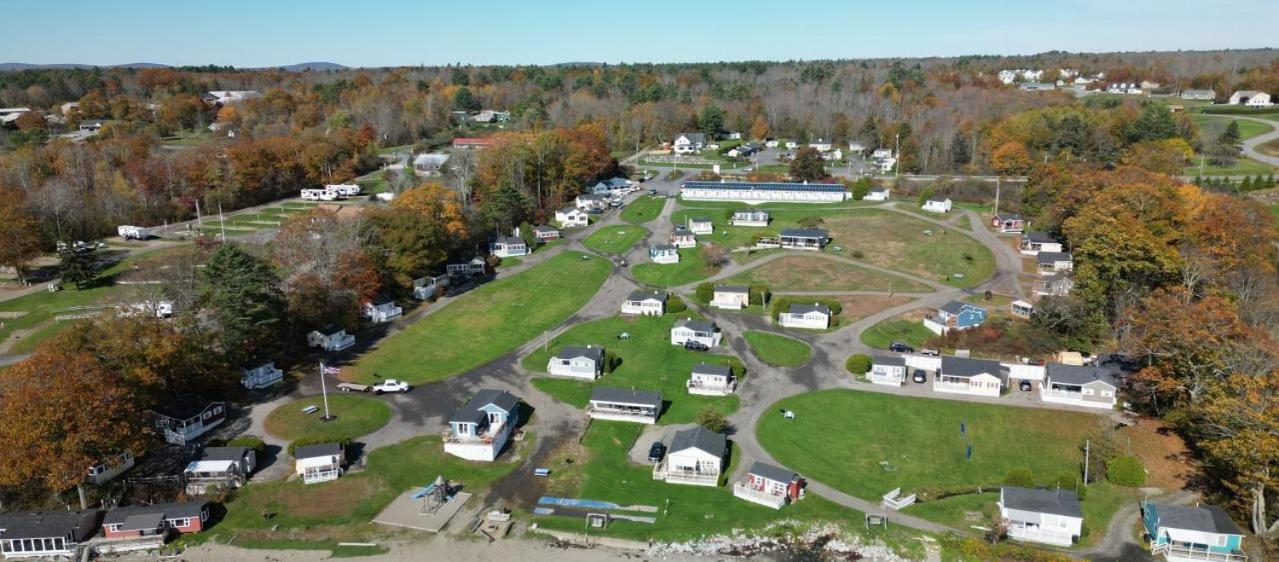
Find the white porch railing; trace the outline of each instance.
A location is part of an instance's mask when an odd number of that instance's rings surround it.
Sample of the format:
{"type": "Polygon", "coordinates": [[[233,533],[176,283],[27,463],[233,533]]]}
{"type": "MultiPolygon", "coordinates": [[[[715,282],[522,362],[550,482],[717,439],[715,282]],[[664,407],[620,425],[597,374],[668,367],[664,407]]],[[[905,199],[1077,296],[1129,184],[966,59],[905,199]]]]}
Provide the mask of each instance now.
{"type": "Polygon", "coordinates": [[[1079,401],[1083,401],[1083,396],[1082,392],[1070,391],[1047,388],[1041,388],[1041,396],[1044,398],[1054,398],[1062,400],[1079,401]]]}
{"type": "Polygon", "coordinates": [[[332,468],[330,469],[309,469],[304,472],[303,477],[304,484],[311,484],[325,482],[335,480],[340,477],[343,472],[342,468],[332,468]]]}
{"type": "Polygon", "coordinates": [[[653,479],[664,481],[668,483],[680,483],[704,485],[718,485],[719,478],[719,474],[708,474],[688,472],[679,470],[672,471],[668,468],[666,459],[662,460],[653,467],[653,479]]]}
{"type": "Polygon", "coordinates": [[[1064,546],[1070,546],[1073,542],[1073,534],[1068,532],[1056,531],[1039,527],[1034,527],[1020,526],[1010,523],[1007,529],[1008,536],[1015,539],[1064,546]]]}
{"type": "Polygon", "coordinates": [[[946,390],[962,392],[972,392],[973,390],[972,386],[967,383],[948,382],[937,380],[935,380],[933,386],[935,390],[946,390]]]}
{"type": "Polygon", "coordinates": [[[1151,543],[1151,555],[1164,555],[1167,560],[1174,561],[1238,562],[1246,562],[1248,556],[1241,552],[1216,552],[1201,548],[1196,548],[1168,543],[1151,543]]]}
{"type": "Polygon", "coordinates": [[[867,374],[867,380],[872,383],[891,385],[899,385],[903,384],[903,378],[896,375],[878,374],[873,371],[867,374]]]}
{"type": "Polygon", "coordinates": [[[769,493],[752,488],[747,481],[740,481],[735,483],[733,488],[734,496],[755,503],[778,509],[785,505],[787,500],[786,496],[782,495],[769,493]]]}
{"type": "Polygon", "coordinates": [[[881,497],[881,505],[895,510],[899,510],[914,504],[916,501],[916,494],[911,494],[901,498],[901,488],[896,488],[881,497]]]}

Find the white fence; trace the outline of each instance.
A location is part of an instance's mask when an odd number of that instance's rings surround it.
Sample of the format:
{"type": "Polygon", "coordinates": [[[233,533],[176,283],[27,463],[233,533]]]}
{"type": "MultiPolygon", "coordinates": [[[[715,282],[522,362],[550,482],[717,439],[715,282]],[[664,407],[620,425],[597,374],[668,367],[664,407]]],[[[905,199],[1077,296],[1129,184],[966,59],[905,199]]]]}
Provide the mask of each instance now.
{"type": "Polygon", "coordinates": [[[895,510],[899,510],[914,504],[916,501],[916,494],[911,494],[904,497],[900,497],[901,492],[901,488],[896,488],[882,496],[881,504],[885,507],[890,508],[895,510]]]}

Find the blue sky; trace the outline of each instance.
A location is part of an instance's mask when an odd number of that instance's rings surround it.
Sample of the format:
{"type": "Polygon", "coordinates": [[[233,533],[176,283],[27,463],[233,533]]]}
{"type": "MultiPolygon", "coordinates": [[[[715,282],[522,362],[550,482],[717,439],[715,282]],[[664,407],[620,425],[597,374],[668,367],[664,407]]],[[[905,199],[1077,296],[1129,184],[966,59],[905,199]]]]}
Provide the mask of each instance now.
{"type": "Polygon", "coordinates": [[[213,3],[182,0],[0,0],[5,22],[0,38],[0,62],[113,64],[141,62],[172,64],[228,64],[241,67],[272,66],[308,61],[331,61],[353,66],[434,65],[452,63],[489,64],[547,64],[561,62],[665,62],[938,56],[969,54],[1030,54],[1054,49],[1081,52],[1278,47],[1279,1],[1169,0],[993,0],[761,1],[635,0],[628,2],[565,0],[491,0],[486,2],[389,0],[368,2],[356,0],[219,0],[213,3]]]}

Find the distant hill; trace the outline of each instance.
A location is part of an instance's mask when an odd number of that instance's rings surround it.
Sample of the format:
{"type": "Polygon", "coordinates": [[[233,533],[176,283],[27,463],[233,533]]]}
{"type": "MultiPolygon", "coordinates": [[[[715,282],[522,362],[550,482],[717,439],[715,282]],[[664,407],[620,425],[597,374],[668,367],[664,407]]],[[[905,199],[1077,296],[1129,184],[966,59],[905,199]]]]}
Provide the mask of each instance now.
{"type": "MultiPolygon", "coordinates": [[[[94,65],[70,63],[48,64],[36,64],[9,62],[0,64],[0,71],[16,71],[38,69],[88,69],[97,67],[104,68],[169,68],[170,65],[143,62],[114,65],[94,65]]],[[[318,71],[347,69],[348,67],[337,63],[320,61],[315,61],[275,67],[264,67],[250,70],[277,69],[288,71],[298,71],[313,70],[318,71]]]]}

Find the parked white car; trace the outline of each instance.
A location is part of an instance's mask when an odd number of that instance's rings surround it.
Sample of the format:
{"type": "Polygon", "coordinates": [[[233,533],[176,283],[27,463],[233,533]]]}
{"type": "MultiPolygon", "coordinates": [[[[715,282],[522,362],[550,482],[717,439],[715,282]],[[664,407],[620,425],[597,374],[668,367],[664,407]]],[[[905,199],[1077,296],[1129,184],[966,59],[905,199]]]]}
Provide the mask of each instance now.
{"type": "Polygon", "coordinates": [[[372,386],[375,393],[390,393],[394,392],[405,393],[409,392],[411,388],[409,384],[395,379],[388,379],[372,386]]]}

